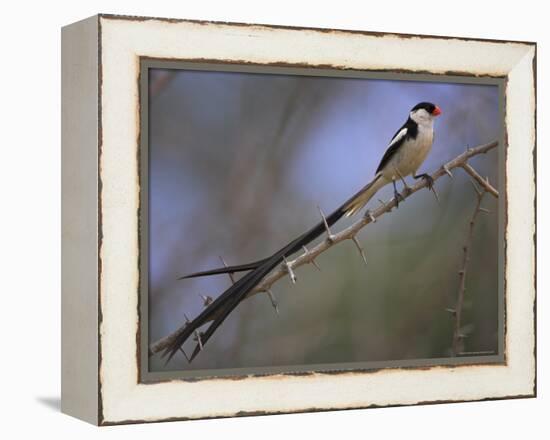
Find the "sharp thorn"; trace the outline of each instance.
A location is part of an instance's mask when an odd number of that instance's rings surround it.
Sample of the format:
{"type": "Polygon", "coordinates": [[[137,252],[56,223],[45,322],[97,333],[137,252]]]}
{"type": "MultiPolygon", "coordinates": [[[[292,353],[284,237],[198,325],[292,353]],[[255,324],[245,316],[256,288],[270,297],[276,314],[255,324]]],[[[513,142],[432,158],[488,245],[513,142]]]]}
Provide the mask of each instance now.
{"type": "Polygon", "coordinates": [[[485,208],[480,207],[479,210],[480,211],[484,213],[488,213],[487,214],[491,212],[491,211],[485,208]]]}
{"type": "Polygon", "coordinates": [[[224,258],[222,258],[224,257],[220,255],[219,258],[221,261],[224,267],[228,267],[228,266],[224,258]]]}
{"type": "MultiPolygon", "coordinates": [[[[233,273],[228,272],[228,275],[233,285],[234,283],[235,285],[235,279],[233,273]]],[[[220,255],[219,257],[224,267],[227,268],[228,266],[226,262],[223,257],[223,256],[220,255]]]]}
{"type": "Polygon", "coordinates": [[[330,242],[334,241],[333,240],[333,236],[331,232],[325,216],[319,205],[318,208],[318,209],[322,218],[326,230],[327,236],[327,240],[330,242]]]}
{"type": "Polygon", "coordinates": [[[271,290],[267,288],[266,292],[271,302],[272,307],[274,308],[277,315],[279,316],[279,311],[278,304],[271,290]]]}
{"type": "Polygon", "coordinates": [[[357,236],[353,236],[352,239],[352,240],[356,246],[362,258],[365,265],[367,265],[367,261],[365,253],[359,242],[356,237],[357,236]]]}
{"type": "Polygon", "coordinates": [[[447,175],[451,178],[453,178],[453,175],[449,169],[446,164],[444,166],[443,164],[443,169],[447,175]]]}
{"type": "Polygon", "coordinates": [[[291,266],[291,265],[286,258],[286,257],[283,256],[284,265],[288,274],[293,284],[295,284],[297,279],[295,274],[291,266]]]}
{"type": "MultiPolygon", "coordinates": [[[[307,257],[309,255],[309,251],[305,245],[303,245],[302,248],[304,252],[303,257],[307,257]]],[[[321,271],[320,267],[317,264],[314,258],[312,258],[310,262],[315,267],[320,271],[321,271]]]]}
{"type": "Polygon", "coordinates": [[[312,258],[311,263],[318,271],[322,271],[320,267],[317,263],[315,259],[313,259],[312,258]]]}
{"type": "Polygon", "coordinates": [[[433,186],[430,188],[433,193],[436,200],[438,204],[440,204],[440,200],[437,192],[435,188],[435,186],[433,186]]]}
{"type": "Polygon", "coordinates": [[[212,297],[207,295],[199,294],[203,301],[203,306],[206,307],[210,305],[213,301],[213,299],[212,297]]]}

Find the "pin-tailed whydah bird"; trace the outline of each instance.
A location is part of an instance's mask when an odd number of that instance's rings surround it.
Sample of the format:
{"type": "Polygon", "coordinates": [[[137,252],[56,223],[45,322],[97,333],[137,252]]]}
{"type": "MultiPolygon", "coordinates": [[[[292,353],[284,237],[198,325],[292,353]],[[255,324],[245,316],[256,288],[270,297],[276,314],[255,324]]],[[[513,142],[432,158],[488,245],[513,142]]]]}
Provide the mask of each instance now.
{"type": "MultiPolygon", "coordinates": [[[[416,174],[431,149],[434,135],[433,128],[434,118],[441,114],[440,107],[428,102],[421,102],[412,108],[406,121],[392,138],[372,180],[365,186],[326,218],[326,222],[329,227],[345,215],[351,216],[363,208],[378,190],[389,183],[393,184],[396,207],[400,197],[395,182],[411,175],[416,179],[425,178],[430,188],[434,180],[426,173],[416,174]]],[[[183,327],[164,351],[163,356],[168,355],[167,363],[186,341],[189,337],[198,335],[199,340],[189,359],[189,363],[193,360],[221,324],[254,287],[258,285],[267,274],[293,254],[303,249],[303,247],[323,234],[326,230],[325,221],[321,222],[267,258],[247,264],[224,267],[195,273],[181,277],[183,279],[222,274],[249,271],[206,307],[198,316],[183,327]],[[204,333],[198,333],[198,329],[211,321],[204,333]]]]}

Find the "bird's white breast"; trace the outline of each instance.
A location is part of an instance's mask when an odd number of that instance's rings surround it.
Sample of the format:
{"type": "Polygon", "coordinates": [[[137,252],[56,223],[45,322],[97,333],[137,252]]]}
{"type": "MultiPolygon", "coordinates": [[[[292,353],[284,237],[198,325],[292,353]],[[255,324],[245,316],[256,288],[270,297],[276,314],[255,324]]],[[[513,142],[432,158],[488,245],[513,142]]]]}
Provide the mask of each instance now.
{"type": "Polygon", "coordinates": [[[384,171],[384,175],[388,180],[400,178],[399,173],[403,177],[415,173],[420,167],[429,153],[431,149],[433,141],[433,125],[429,124],[423,125],[419,124],[416,139],[407,139],[401,146],[384,171]],[[396,173],[395,168],[397,168],[399,174],[396,173]]]}
{"type": "Polygon", "coordinates": [[[411,142],[411,147],[403,150],[403,156],[401,165],[404,169],[406,175],[416,172],[425,160],[431,149],[433,141],[433,127],[427,127],[419,126],[417,138],[411,142]]]}

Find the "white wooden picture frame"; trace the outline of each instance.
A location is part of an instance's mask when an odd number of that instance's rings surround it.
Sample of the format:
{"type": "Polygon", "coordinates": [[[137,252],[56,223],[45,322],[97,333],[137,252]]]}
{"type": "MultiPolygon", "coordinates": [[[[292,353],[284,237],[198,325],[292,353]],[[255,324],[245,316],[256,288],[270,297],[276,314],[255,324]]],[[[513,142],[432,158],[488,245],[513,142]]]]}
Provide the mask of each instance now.
{"type": "Polygon", "coordinates": [[[101,425],[418,404],[528,397],[536,395],[535,278],[536,126],[536,45],[530,43],[318,29],[305,29],[242,24],[201,22],[170,19],[98,15],[62,28],[62,208],[63,232],[62,255],[62,411],[94,424],[101,425]],[[504,80],[505,154],[505,215],[504,362],[488,364],[393,368],[357,372],[253,375],[192,380],[143,381],[140,372],[140,190],[140,63],[141,59],[266,66],[280,66],[435,75],[453,75],[471,78],[499,78],[504,80]]]}

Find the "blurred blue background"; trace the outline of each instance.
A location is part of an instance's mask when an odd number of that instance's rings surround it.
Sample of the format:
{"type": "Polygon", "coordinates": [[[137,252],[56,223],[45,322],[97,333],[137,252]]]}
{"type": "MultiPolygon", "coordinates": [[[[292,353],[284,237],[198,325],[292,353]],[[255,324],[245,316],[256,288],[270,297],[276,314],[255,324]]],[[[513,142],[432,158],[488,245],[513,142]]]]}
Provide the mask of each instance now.
{"type": "MultiPolygon", "coordinates": [[[[216,297],[229,286],[228,276],[178,281],[179,275],[220,266],[220,254],[232,265],[265,257],[319,221],[317,204],[328,214],[371,179],[391,137],[406,119],[410,108],[423,100],[438,104],[444,113],[435,121],[435,142],[421,172],[430,172],[468,147],[500,138],[499,92],[497,86],[444,83],[202,71],[151,69],[149,83],[150,280],[149,293],[150,343],[180,327],[184,313],[193,318],[203,309],[200,294],[216,297]]],[[[296,286],[284,278],[274,286],[281,314],[276,316],[267,297],[260,294],[243,302],[223,324],[203,351],[190,366],[180,354],[167,366],[157,357],[151,358],[150,370],[248,367],[449,357],[453,322],[445,308],[454,306],[463,244],[476,200],[466,173],[456,169],[454,180],[444,177],[436,182],[441,204],[426,190],[414,195],[393,212],[363,230],[359,236],[369,260],[366,268],[352,243],[342,243],[319,257],[322,273],[309,266],[298,269],[296,286]]],[[[493,213],[479,217],[474,236],[463,320],[467,351],[496,351],[498,346],[498,228],[496,199],[486,197],[483,205],[493,213]]],[[[471,165],[494,183],[498,182],[498,152],[474,158],[471,165]]],[[[392,192],[390,184],[370,203],[377,206],[377,198],[390,199],[392,192]]],[[[346,219],[335,226],[336,232],[351,222],[346,219]]]]}

